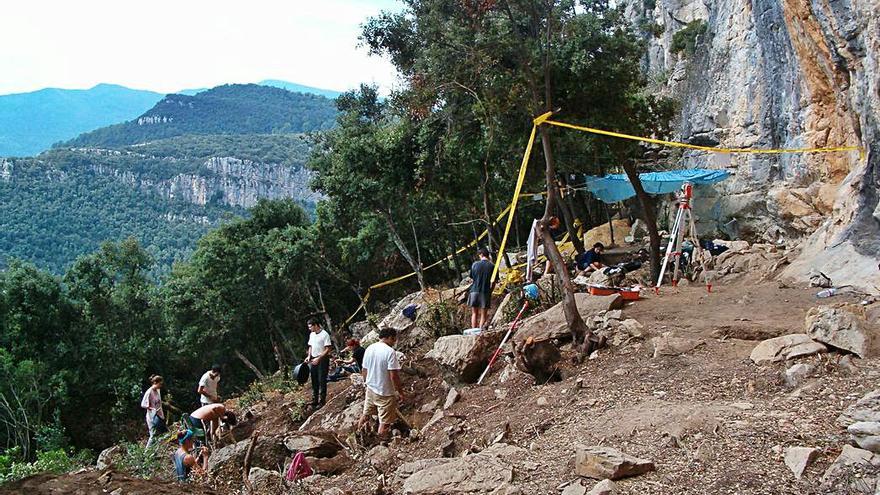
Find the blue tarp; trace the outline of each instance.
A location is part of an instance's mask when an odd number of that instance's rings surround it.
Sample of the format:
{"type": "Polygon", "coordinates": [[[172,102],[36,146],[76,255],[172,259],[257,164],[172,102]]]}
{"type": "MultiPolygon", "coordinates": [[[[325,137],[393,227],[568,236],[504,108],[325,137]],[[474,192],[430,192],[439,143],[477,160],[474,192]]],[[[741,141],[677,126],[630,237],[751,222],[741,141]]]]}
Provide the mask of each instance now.
{"type": "MultiPolygon", "coordinates": [[[[638,175],[646,192],[650,194],[668,194],[679,190],[683,183],[689,182],[695,185],[717,183],[727,178],[731,174],[724,170],[693,169],[643,173],[638,175]]],[[[622,174],[611,174],[603,177],[585,176],[586,182],[584,187],[605,203],[612,203],[624,200],[635,196],[635,192],[626,175],[622,174]]]]}

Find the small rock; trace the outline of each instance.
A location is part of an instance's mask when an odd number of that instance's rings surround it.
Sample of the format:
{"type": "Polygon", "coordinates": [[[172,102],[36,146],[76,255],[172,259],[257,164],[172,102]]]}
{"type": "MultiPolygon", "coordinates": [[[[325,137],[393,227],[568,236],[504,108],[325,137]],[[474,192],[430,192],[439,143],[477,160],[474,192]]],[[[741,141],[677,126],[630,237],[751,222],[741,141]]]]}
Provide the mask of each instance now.
{"type": "Polygon", "coordinates": [[[702,340],[685,338],[668,335],[652,338],[650,342],[654,349],[653,356],[655,358],[662,356],[675,356],[684,354],[705,343],[706,342],[702,340]]]}
{"type": "Polygon", "coordinates": [[[753,404],[749,402],[737,402],[731,404],[731,407],[744,411],[754,409],[754,404],[753,404]]]}
{"type": "Polygon", "coordinates": [[[541,396],[536,401],[536,405],[540,407],[544,407],[548,405],[548,401],[545,397],[541,396]]]}
{"type": "Polygon", "coordinates": [[[420,413],[430,413],[438,408],[440,403],[440,399],[435,399],[427,403],[423,404],[419,410],[420,413]]]}
{"type": "Polygon", "coordinates": [[[123,493],[124,493],[122,488],[118,488],[110,492],[110,495],[123,495],[123,493]]]}
{"type": "Polygon", "coordinates": [[[815,459],[818,454],[818,450],[814,448],[804,447],[789,447],[785,452],[784,462],[793,473],[796,479],[800,479],[805,470],[815,459]]]}
{"type": "Polygon", "coordinates": [[[430,427],[442,420],[444,417],[444,413],[442,409],[437,409],[431,419],[426,423],[422,429],[423,432],[427,431],[430,427]]]}
{"type": "Polygon", "coordinates": [[[619,368],[615,370],[611,373],[617,376],[622,376],[626,374],[626,370],[622,368],[619,368]]]}
{"type": "Polygon", "coordinates": [[[799,363],[790,367],[782,374],[786,385],[792,388],[795,388],[801,385],[808,375],[814,371],[814,367],[803,363],[799,363]]]}
{"type": "Polygon", "coordinates": [[[453,405],[457,402],[460,397],[460,393],[458,391],[455,387],[451,387],[447,395],[443,408],[445,410],[449,409],[453,405]]]}
{"type": "Polygon", "coordinates": [[[508,393],[507,389],[494,389],[494,394],[497,399],[502,400],[506,398],[508,394],[508,393]]]}
{"type": "Polygon", "coordinates": [[[576,446],[575,470],[577,475],[598,479],[610,479],[615,480],[644,473],[655,470],[653,462],[631,456],[610,447],[590,446],[580,444],[576,446]]]}
{"type": "Polygon", "coordinates": [[[576,480],[565,487],[563,491],[562,490],[562,495],[586,495],[586,488],[580,480],[576,480]]]}
{"type": "Polygon", "coordinates": [[[605,315],[605,319],[609,319],[620,320],[622,319],[622,310],[618,309],[614,310],[606,311],[605,315]]]}
{"type": "Polygon", "coordinates": [[[606,479],[599,482],[589,491],[587,495],[612,495],[618,492],[615,483],[609,479],[606,479]]]}

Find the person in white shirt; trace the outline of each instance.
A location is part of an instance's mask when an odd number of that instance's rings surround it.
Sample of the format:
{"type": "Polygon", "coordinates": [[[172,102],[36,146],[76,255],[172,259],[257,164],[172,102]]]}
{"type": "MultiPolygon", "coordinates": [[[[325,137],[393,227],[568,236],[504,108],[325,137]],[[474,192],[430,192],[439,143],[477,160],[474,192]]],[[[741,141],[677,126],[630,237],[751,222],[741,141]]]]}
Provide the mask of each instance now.
{"type": "Polygon", "coordinates": [[[198,384],[197,392],[200,394],[200,401],[202,405],[217,403],[221,402],[220,396],[218,394],[218,385],[220,378],[221,366],[218,364],[214,364],[211,369],[203,374],[198,384]]]}
{"type": "Polygon", "coordinates": [[[150,448],[157,436],[167,432],[161,396],[161,389],[164,385],[162,376],[154,375],[150,377],[151,386],[147,390],[142,398],[141,407],[146,410],[146,422],[148,427],[149,437],[146,447],[150,448]]]}
{"type": "Polygon", "coordinates": [[[366,349],[363,360],[363,366],[361,371],[366,387],[363,413],[358,425],[358,429],[362,429],[368,420],[374,413],[378,414],[379,421],[378,436],[385,436],[391,424],[395,422],[399,414],[397,409],[398,401],[404,399],[404,394],[399,375],[400,366],[397,354],[393,347],[397,340],[397,331],[388,327],[379,331],[380,341],[371,345],[366,349]]]}
{"type": "Polygon", "coordinates": [[[313,318],[308,320],[309,337],[307,349],[307,354],[303,362],[309,364],[313,395],[312,404],[312,410],[317,409],[323,406],[326,401],[328,376],[329,370],[329,356],[332,349],[332,342],[328,332],[322,329],[318,320],[313,318]]]}

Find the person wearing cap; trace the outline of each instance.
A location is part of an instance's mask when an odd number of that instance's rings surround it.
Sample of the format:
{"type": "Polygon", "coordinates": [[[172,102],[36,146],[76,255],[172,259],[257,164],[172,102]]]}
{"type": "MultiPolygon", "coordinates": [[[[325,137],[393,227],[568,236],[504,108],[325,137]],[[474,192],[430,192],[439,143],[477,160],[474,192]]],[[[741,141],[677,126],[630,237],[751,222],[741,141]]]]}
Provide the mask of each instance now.
{"type": "Polygon", "coordinates": [[[203,374],[199,381],[197,391],[200,396],[200,403],[204,405],[222,402],[218,393],[218,386],[220,379],[221,366],[218,364],[214,364],[211,369],[203,374]]]}
{"type": "Polygon", "coordinates": [[[329,356],[332,349],[332,342],[328,332],[322,329],[320,324],[317,319],[311,318],[307,324],[309,331],[309,335],[306,358],[303,361],[309,363],[310,368],[313,396],[311,405],[313,410],[320,408],[325,404],[327,392],[327,382],[329,370],[329,356]]]}
{"type": "Polygon", "coordinates": [[[489,251],[482,246],[478,251],[479,260],[473,263],[470,272],[472,283],[469,291],[468,304],[472,311],[471,318],[471,328],[486,328],[488,321],[488,309],[491,304],[491,281],[494,265],[489,260],[489,251]]]}
{"type": "Polygon", "coordinates": [[[349,354],[348,359],[336,359],[337,367],[333,374],[328,377],[328,381],[334,382],[339,380],[348,374],[359,373],[362,367],[365,350],[357,339],[349,339],[346,344],[346,350],[349,354]]]}
{"type": "Polygon", "coordinates": [[[200,474],[206,473],[208,458],[211,452],[206,446],[199,449],[195,448],[194,436],[191,430],[180,431],[177,436],[179,447],[172,455],[172,459],[174,464],[178,482],[184,483],[188,481],[191,471],[194,470],[200,474]]]}

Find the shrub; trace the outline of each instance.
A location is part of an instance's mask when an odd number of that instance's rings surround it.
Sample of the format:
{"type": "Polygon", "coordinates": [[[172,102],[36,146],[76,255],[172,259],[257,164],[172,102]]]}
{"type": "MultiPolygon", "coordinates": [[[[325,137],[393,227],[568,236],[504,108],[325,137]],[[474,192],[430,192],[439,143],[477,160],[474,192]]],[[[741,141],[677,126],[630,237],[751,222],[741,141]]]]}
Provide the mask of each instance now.
{"type": "Polygon", "coordinates": [[[665,32],[665,26],[659,24],[651,20],[643,17],[640,21],[638,26],[641,31],[648,34],[651,34],[653,37],[658,38],[665,32]]]}
{"type": "Polygon", "coordinates": [[[62,449],[38,452],[36,460],[32,462],[16,461],[16,451],[13,449],[0,457],[0,484],[15,481],[30,476],[42,473],[62,474],[83,467],[91,462],[92,455],[90,451],[84,450],[72,456],[62,449]]]}
{"type": "Polygon", "coordinates": [[[159,446],[161,446],[163,442],[156,442],[148,448],[138,443],[132,443],[126,442],[122,444],[123,455],[116,464],[118,469],[139,478],[146,479],[154,478],[163,466],[165,464],[161,456],[157,455],[159,446]]]}
{"type": "Polygon", "coordinates": [[[707,31],[708,26],[705,20],[695,20],[688,23],[685,27],[674,34],[670,48],[672,52],[677,53],[684,51],[689,56],[694,54],[699,37],[707,31]]]}

